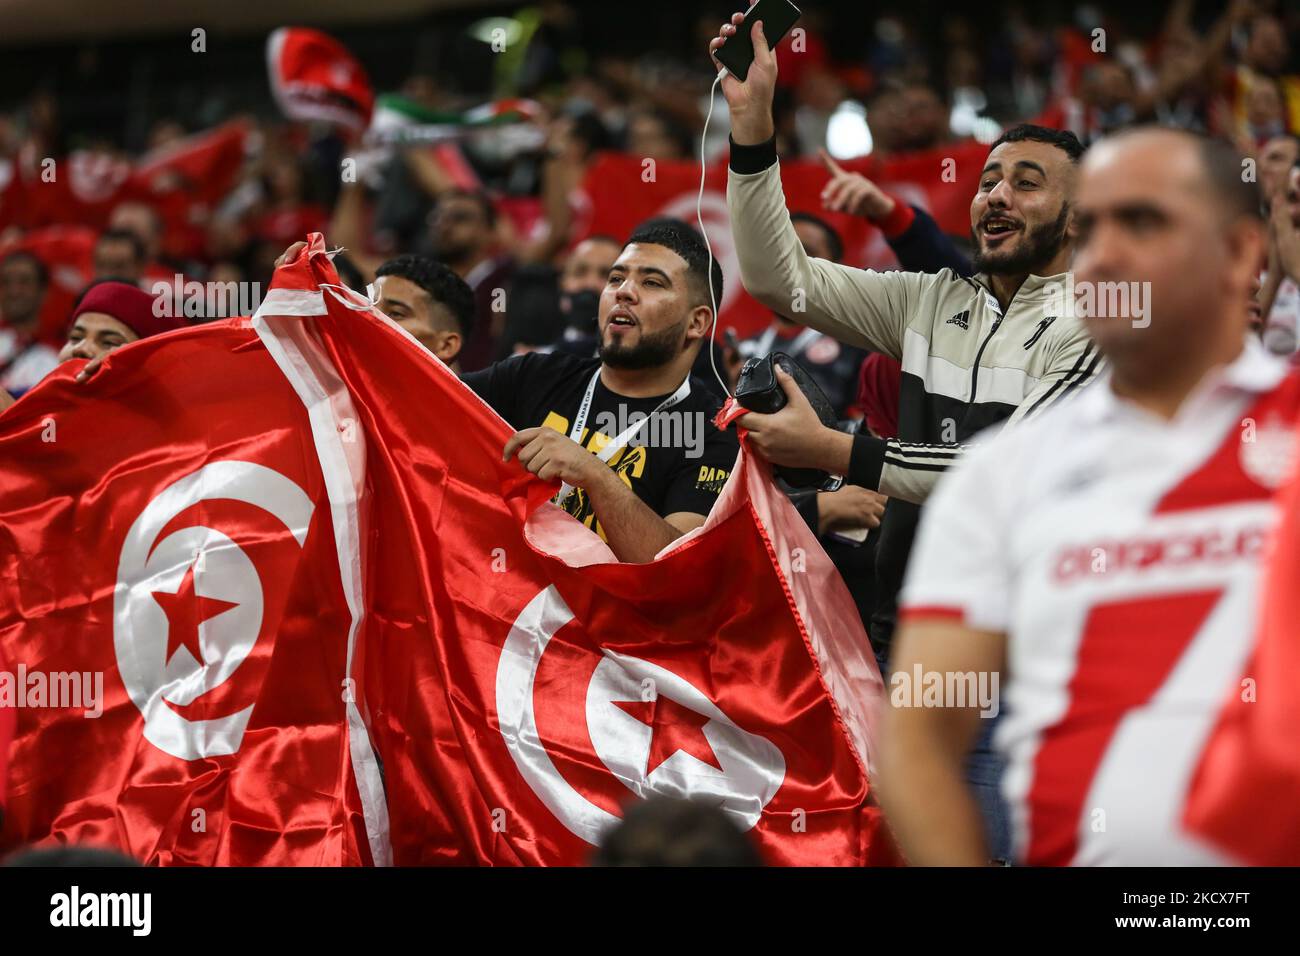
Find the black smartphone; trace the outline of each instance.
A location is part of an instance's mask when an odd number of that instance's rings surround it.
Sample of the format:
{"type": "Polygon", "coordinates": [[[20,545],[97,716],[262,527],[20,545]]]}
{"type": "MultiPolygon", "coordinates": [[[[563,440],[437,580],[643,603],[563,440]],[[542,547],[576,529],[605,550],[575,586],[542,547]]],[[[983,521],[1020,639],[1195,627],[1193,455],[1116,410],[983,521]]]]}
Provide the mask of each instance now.
{"type": "Polygon", "coordinates": [[[725,42],[713,55],[727,69],[730,74],[743,82],[754,57],[753,41],[750,33],[754,20],[761,20],[765,37],[770,48],[775,49],[777,44],[801,16],[801,11],[788,0],[761,0],[747,11],[743,22],[737,26],[735,34],[727,38],[725,42]]]}

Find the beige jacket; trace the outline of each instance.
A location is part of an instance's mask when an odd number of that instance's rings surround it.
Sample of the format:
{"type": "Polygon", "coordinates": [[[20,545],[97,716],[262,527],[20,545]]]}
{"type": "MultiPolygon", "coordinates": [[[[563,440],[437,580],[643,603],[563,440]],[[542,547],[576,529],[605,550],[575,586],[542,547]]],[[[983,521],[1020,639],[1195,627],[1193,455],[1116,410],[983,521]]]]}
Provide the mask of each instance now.
{"type": "Polygon", "coordinates": [[[935,274],[857,269],[807,256],[789,219],[776,162],[759,173],[729,172],[728,206],[744,286],[759,302],[844,342],[884,353],[902,362],[898,438],[885,441],[863,438],[855,447],[850,479],[906,501],[922,503],[944,470],[957,460],[962,444],[984,428],[1022,419],[1060,400],[1091,379],[1099,369],[1100,357],[1073,311],[1069,274],[1029,277],[1003,313],[985,275],[967,279],[945,269],[935,274]]]}

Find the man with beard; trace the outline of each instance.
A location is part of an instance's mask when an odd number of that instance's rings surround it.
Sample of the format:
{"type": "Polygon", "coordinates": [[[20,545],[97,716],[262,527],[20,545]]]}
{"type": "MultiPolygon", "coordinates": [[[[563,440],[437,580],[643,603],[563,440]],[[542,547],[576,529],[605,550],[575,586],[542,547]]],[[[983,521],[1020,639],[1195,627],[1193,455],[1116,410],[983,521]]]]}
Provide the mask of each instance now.
{"type": "MultiPolygon", "coordinates": [[[[1070,202],[1082,147],[1071,133],[1026,124],[1011,129],[993,144],[970,208],[977,274],[967,279],[946,268],[934,274],[861,270],[807,256],[786,211],[777,162],[771,104],[776,76],[776,61],[757,22],[751,27],[756,53],[745,83],[728,74],[721,83],[733,118],[728,204],[745,289],[770,308],[788,311],[799,301],[801,322],[844,341],[892,356],[903,363],[898,440],[846,435],[810,422],[811,409],[797,397],[777,415],[742,418],[756,448],[778,464],[817,466],[889,495],[896,541],[892,560],[882,556],[889,598],[897,591],[920,504],[969,438],[986,427],[1041,411],[1088,380],[1097,371],[1098,357],[1078,319],[1062,307],[1072,249],[1070,202]]],[[[886,644],[893,619],[891,599],[888,613],[873,616],[873,643],[886,644]]],[[[737,13],[710,45],[711,52],[733,35],[743,15],[737,13]]]]}
{"type": "MultiPolygon", "coordinates": [[[[745,82],[727,74],[721,81],[732,122],[728,207],[742,279],[748,292],[768,307],[783,312],[799,303],[801,321],[846,343],[884,353],[902,362],[897,439],[847,434],[824,428],[789,377],[781,379],[791,401],[777,415],[745,415],[738,423],[749,430],[751,445],[776,464],[818,467],[890,496],[877,547],[875,606],[868,629],[879,659],[885,662],[897,615],[897,600],[922,502],[973,435],[991,426],[1037,414],[1090,380],[1100,360],[1084,329],[1065,301],[1074,230],[1070,205],[1082,148],[1074,134],[1031,125],[1016,126],[993,143],[970,207],[977,275],[967,278],[946,268],[934,274],[861,270],[807,256],[791,223],[781,186],[772,111],[777,65],[758,21],[747,25],[756,51],[745,82]]],[[[998,769],[986,740],[969,765],[982,802],[995,858],[1009,854],[1006,825],[997,790],[998,769]]],[[[736,32],[744,15],[737,13],[710,43],[710,54],[736,32]]]]}
{"type": "MultiPolygon", "coordinates": [[[[1266,241],[1255,183],[1242,179],[1241,157],[1226,144],[1176,129],[1148,127],[1102,139],[1083,164],[1077,194],[1075,279],[1082,288],[1146,286],[1153,307],[1141,322],[1109,309],[1082,316],[1111,369],[1076,399],[982,444],[946,478],[927,507],[906,588],[896,661],[899,674],[1001,674],[1006,713],[996,740],[1008,759],[1005,792],[1015,809],[1017,858],[1030,865],[1219,866],[1249,861],[1263,845],[1286,847],[1287,829],[1270,823],[1267,808],[1294,806],[1292,780],[1258,760],[1225,760],[1215,744],[1259,705],[1247,685],[1291,695],[1295,673],[1270,683],[1256,639],[1261,581],[1294,451],[1300,377],[1247,334],[1246,300],[1266,241]],[[1204,786],[1216,789],[1213,823],[1194,809],[1204,786]]],[[[978,865],[987,859],[974,802],[962,780],[961,751],[979,731],[980,711],[955,698],[940,707],[915,707],[901,694],[885,712],[879,752],[883,803],[909,861],[919,865],[978,865]]],[[[1257,739],[1253,754],[1295,754],[1293,727],[1257,739]]]]}
{"type": "Polygon", "coordinates": [[[718,431],[711,423],[720,403],[691,369],[713,321],[712,301],[722,301],[722,274],[718,263],[710,261],[701,236],[683,223],[660,220],[635,230],[610,269],[598,305],[599,357],[532,353],[511,357],[462,379],[518,431],[502,451],[542,479],[563,481],[557,500],[564,509],[597,532],[621,561],[645,562],[681,535],[702,525],[734,464],[738,448],[733,433],[718,431]]]}

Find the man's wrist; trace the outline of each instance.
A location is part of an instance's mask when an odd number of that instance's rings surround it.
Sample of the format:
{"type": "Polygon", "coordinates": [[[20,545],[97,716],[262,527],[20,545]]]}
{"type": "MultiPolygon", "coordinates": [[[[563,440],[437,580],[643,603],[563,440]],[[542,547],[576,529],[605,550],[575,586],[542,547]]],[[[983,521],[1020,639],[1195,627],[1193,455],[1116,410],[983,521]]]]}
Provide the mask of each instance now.
{"type": "Polygon", "coordinates": [[[834,475],[846,476],[849,470],[853,444],[853,436],[828,427],[823,426],[823,433],[818,466],[834,475]]]}
{"type": "Polygon", "coordinates": [[[775,133],[774,120],[770,109],[743,113],[731,112],[731,134],[733,143],[743,146],[758,145],[773,137],[775,133]]]}
{"type": "Polygon", "coordinates": [[[895,239],[899,237],[913,224],[915,217],[915,212],[911,206],[898,200],[894,197],[884,194],[887,201],[891,204],[884,214],[873,218],[873,222],[880,228],[886,239],[895,239]]]}
{"type": "Polygon", "coordinates": [[[818,533],[823,534],[833,528],[838,518],[838,514],[836,501],[830,492],[818,492],[814,497],[814,504],[817,514],[818,533]]]}
{"type": "Polygon", "coordinates": [[[591,455],[592,463],[584,469],[583,481],[577,485],[585,490],[592,499],[605,497],[611,490],[616,490],[613,485],[623,485],[615,471],[594,455],[591,455]]]}

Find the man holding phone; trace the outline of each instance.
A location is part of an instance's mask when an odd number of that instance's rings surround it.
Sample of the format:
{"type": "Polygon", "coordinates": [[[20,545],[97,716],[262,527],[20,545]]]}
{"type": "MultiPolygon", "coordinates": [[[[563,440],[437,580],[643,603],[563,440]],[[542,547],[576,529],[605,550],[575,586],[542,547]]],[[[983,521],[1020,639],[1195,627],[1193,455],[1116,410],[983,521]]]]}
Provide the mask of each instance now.
{"type": "MultiPolygon", "coordinates": [[[[711,56],[746,29],[753,47],[752,62],[740,73],[734,52],[714,59],[728,71],[720,80],[732,120],[728,207],[742,280],[750,294],[772,310],[789,310],[797,300],[802,323],[843,341],[891,356],[902,363],[898,439],[845,435],[823,427],[796,388],[787,407],[775,415],[747,414],[738,422],[750,431],[750,445],[777,464],[820,468],[890,496],[877,553],[875,607],[868,630],[879,658],[886,657],[896,617],[897,599],[921,508],[940,475],[958,459],[964,444],[984,428],[1039,413],[1093,378],[1101,359],[1071,307],[1069,265],[1073,246],[1072,199],[1082,146],[1071,133],[1027,125],[1013,128],[993,144],[970,207],[976,275],[968,278],[946,268],[934,274],[861,270],[807,256],[792,226],[781,186],[772,107],[778,65],[765,35],[759,7],[749,19],[737,12],[710,43],[711,56]]],[[[979,790],[995,858],[1008,856],[1007,828],[996,787],[999,773],[985,741],[971,762],[971,778],[979,790]]]]}

